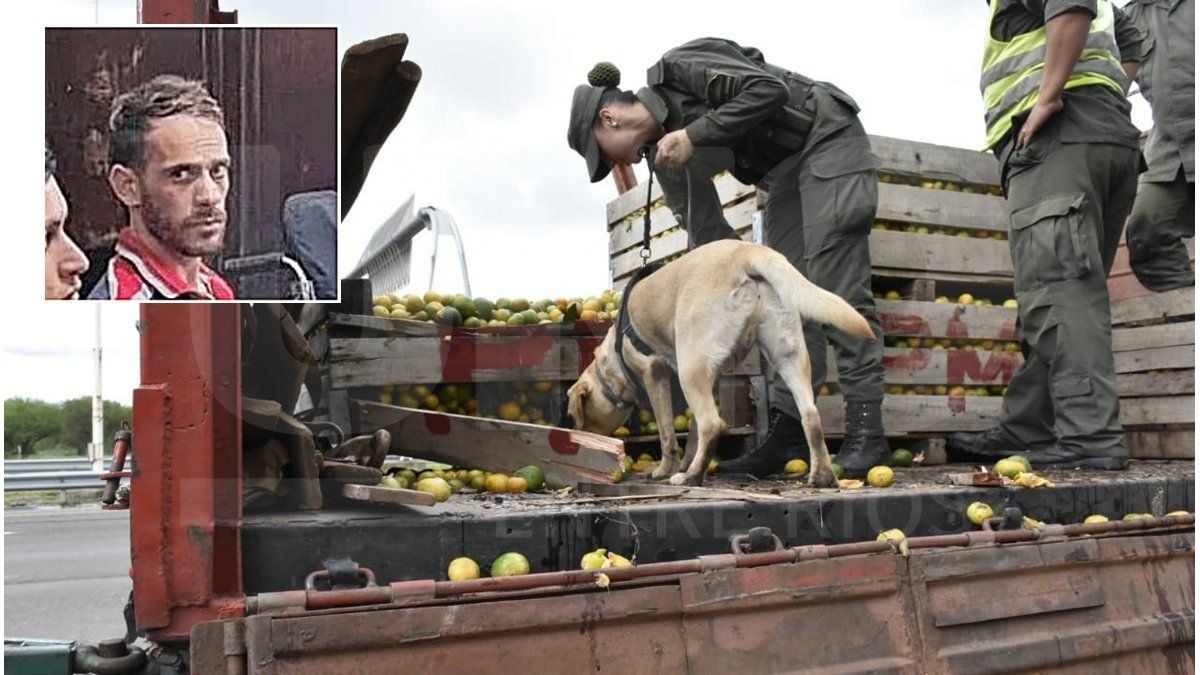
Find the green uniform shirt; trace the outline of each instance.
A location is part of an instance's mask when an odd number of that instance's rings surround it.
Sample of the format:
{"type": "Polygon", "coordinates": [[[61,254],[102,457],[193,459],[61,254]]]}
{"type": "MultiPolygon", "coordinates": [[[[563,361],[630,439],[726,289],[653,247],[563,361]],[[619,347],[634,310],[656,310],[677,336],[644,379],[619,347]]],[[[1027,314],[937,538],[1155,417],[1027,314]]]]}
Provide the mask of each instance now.
{"type": "MultiPolygon", "coordinates": [[[[1038,131],[1038,135],[1054,136],[1062,143],[1111,143],[1138,148],[1140,133],[1130,120],[1131,107],[1127,99],[1107,87],[1092,85],[1062,91],[1063,109],[1038,131]]],[[[994,0],[1000,3],[990,27],[992,38],[1008,42],[1018,35],[1032,31],[1064,12],[1081,9],[1095,16],[1097,1],[1106,2],[1111,0],[994,0]]],[[[1115,34],[1122,62],[1141,62],[1144,52],[1144,35],[1120,9],[1114,6],[1115,34]]],[[[1021,124],[1015,121],[1012,133],[1002,139],[994,150],[1004,165],[1012,148],[1012,141],[1021,124]]],[[[1016,119],[1023,123],[1023,116],[1016,119]]]]}
{"type": "Polygon", "coordinates": [[[1140,91],[1152,107],[1153,127],[1145,148],[1145,155],[1149,169],[1141,177],[1143,181],[1169,182],[1174,180],[1182,166],[1188,182],[1194,182],[1195,90],[1195,23],[1194,4],[1192,0],[1135,0],[1126,6],[1124,11],[1137,26],[1148,34],[1148,49],[1137,78],[1140,91]]]}
{"type": "Polygon", "coordinates": [[[685,128],[694,146],[717,146],[731,149],[736,160],[732,172],[742,183],[755,184],[783,159],[801,150],[814,134],[827,135],[847,125],[857,112],[857,104],[846,94],[829,83],[820,83],[766,62],[759,50],[719,38],[701,38],[672,49],[647,71],[647,86],[636,94],[667,132],[685,128]],[[816,104],[811,91],[817,87],[822,88],[844,105],[822,108],[816,104]]]}

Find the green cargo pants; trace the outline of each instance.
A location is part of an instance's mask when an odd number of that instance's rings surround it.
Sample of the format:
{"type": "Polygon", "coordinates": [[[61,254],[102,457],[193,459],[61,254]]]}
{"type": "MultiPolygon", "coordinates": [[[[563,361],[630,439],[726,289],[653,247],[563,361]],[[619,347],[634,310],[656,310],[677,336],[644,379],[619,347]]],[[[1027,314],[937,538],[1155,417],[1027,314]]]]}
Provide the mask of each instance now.
{"type": "Polygon", "coordinates": [[[1139,155],[1136,149],[1109,144],[1041,142],[1036,141],[1028,148],[1013,152],[1007,166],[1006,180],[1010,246],[1014,267],[1016,297],[1019,303],[1018,332],[1025,360],[1010,381],[1005,401],[1007,412],[1001,426],[1027,446],[1037,447],[1056,441],[1087,456],[1127,456],[1119,416],[1107,281],[1125,221],[1135,197],[1139,155]]]}
{"type": "Polygon", "coordinates": [[[1195,183],[1187,182],[1182,166],[1173,182],[1141,182],[1128,224],[1127,239],[1131,267],[1140,282],[1151,290],[1160,292],[1195,285],[1195,273],[1183,238],[1195,237],[1195,183]]]}

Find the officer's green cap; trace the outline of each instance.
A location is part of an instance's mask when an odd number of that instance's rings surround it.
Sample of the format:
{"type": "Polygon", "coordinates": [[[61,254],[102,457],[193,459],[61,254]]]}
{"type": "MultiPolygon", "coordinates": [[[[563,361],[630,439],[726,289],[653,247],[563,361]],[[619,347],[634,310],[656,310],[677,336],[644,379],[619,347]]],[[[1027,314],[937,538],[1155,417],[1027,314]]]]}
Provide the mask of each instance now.
{"type": "Polygon", "coordinates": [[[589,84],[579,85],[574,92],[570,115],[568,134],[568,142],[571,148],[580,154],[585,160],[589,178],[593,183],[602,180],[611,171],[608,162],[604,159],[596,141],[593,129],[601,98],[606,88],[619,85],[620,74],[616,66],[608,62],[601,62],[596,65],[589,74],[589,84]]]}

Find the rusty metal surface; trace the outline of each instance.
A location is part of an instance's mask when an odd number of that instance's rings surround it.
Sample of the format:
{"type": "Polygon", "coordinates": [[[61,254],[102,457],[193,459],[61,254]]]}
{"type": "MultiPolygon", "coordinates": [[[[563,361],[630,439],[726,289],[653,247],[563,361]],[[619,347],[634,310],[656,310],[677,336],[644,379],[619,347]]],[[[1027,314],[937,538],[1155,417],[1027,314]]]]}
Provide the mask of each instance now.
{"type": "Polygon", "coordinates": [[[198,622],[239,616],[243,608],[240,537],[241,512],[240,457],[240,317],[238,305],[146,303],[141,306],[141,384],[134,392],[133,451],[137,467],[131,481],[131,569],[137,625],[152,639],[165,642],[186,640],[191,627],[198,622]]]}
{"type": "MultiPolygon", "coordinates": [[[[1194,520],[1189,516],[1175,519],[1176,529],[1142,532],[1115,526],[1106,535],[1090,536],[1077,527],[1070,538],[996,545],[975,537],[956,548],[932,548],[918,538],[910,556],[891,549],[861,555],[864,545],[842,545],[605,570],[612,584],[597,589],[594,572],[579,571],[470,582],[403,582],[371,589],[375,595],[392,595],[394,605],[333,609],[334,602],[358,602],[351,591],[337,596],[300,592],[244,622],[248,673],[394,672],[398,664],[417,671],[510,672],[518,664],[556,671],[609,670],[636,672],[864,672],[975,673],[1059,670],[1083,672],[1191,672],[1194,665],[1194,520]],[[777,562],[788,552],[800,562],[777,562]]],[[[222,631],[200,627],[193,634],[193,654],[210,660],[236,652],[222,631]]]]}
{"type": "Polygon", "coordinates": [[[219,0],[139,0],[138,23],[156,24],[237,24],[237,10],[225,12],[220,10],[219,0]]]}

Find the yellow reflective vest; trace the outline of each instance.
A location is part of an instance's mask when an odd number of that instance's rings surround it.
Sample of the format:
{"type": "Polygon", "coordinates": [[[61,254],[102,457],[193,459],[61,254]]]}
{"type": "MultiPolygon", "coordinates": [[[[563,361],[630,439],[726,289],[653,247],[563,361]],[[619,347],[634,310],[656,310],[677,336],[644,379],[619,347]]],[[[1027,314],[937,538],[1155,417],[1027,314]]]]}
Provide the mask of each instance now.
{"type": "MultiPolygon", "coordinates": [[[[1037,100],[1045,63],[1047,39],[1044,25],[1033,31],[1021,34],[1006,42],[994,39],[991,34],[991,25],[1001,0],[991,0],[991,13],[982,68],[980,88],[984,99],[987,149],[994,148],[1012,128],[1012,117],[1033,109],[1037,100]]],[[[1110,0],[1098,0],[1097,15],[1092,23],[1082,52],[1063,90],[1090,85],[1108,86],[1124,96],[1126,76],[1122,68],[1114,30],[1114,12],[1110,0]]]]}

